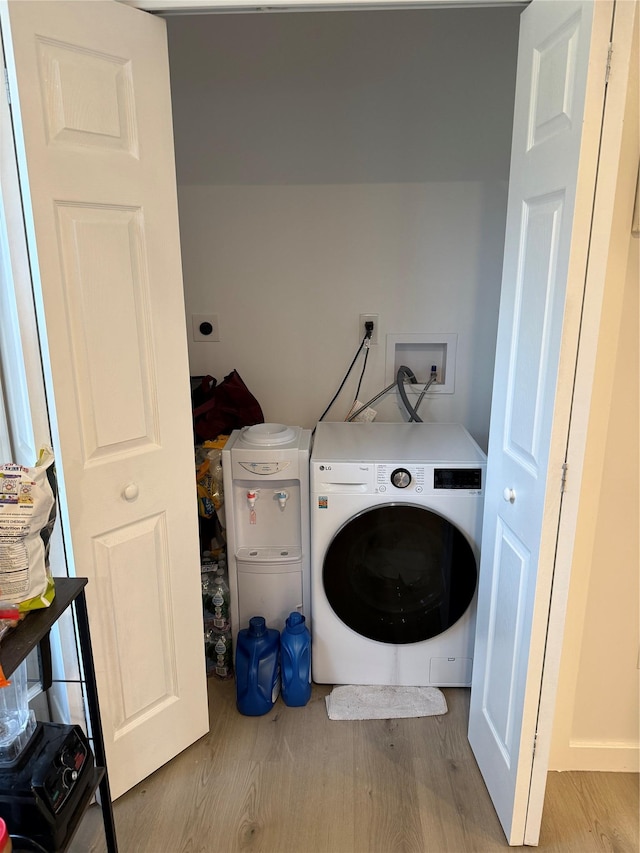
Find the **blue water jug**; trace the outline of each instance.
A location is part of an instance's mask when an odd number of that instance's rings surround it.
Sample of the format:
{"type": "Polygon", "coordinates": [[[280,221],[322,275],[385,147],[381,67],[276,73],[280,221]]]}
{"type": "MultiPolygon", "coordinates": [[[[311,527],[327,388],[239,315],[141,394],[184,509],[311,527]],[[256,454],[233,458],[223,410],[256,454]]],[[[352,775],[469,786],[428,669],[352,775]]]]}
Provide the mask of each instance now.
{"type": "Polygon", "coordinates": [[[267,628],[264,617],[258,616],[250,618],[249,628],[239,630],[237,639],[235,664],[237,708],[243,715],[258,716],[268,713],[275,703],[280,691],[280,668],[279,661],[280,635],[277,630],[267,628]]]}
{"type": "Polygon", "coordinates": [[[281,649],[282,696],[286,705],[297,707],[306,705],[311,695],[311,640],[309,631],[305,623],[305,617],[297,612],[292,612],[287,619],[280,641],[281,649]]]}

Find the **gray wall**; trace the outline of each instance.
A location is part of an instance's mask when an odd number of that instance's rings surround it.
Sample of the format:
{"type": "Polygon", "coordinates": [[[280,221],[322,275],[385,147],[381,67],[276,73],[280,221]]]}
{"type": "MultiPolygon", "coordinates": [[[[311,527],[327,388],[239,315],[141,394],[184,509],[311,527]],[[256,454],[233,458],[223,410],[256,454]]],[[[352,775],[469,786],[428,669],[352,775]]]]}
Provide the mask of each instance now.
{"type": "MultiPolygon", "coordinates": [[[[427,397],[419,412],[425,420],[464,422],[484,447],[487,439],[504,233],[519,9],[485,9],[256,14],[169,17],[168,24],[185,293],[187,315],[212,312],[219,315],[221,339],[218,343],[190,343],[191,374],[210,373],[220,379],[235,367],[262,405],[267,420],[312,427],[337,389],[359,345],[359,313],[378,313],[380,344],[371,349],[360,397],[364,401],[385,387],[386,334],[458,333],[455,394],[427,397]]],[[[351,405],[363,359],[327,418],[342,419],[351,405]]],[[[393,393],[375,405],[379,420],[402,420],[404,415],[393,393]]]]}

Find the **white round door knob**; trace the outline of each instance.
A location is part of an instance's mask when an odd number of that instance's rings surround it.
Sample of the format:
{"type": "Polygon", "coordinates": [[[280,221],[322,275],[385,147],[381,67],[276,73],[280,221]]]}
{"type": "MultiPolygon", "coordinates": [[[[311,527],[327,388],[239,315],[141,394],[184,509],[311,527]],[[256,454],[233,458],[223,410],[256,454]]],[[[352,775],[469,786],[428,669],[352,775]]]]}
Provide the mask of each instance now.
{"type": "Polygon", "coordinates": [[[503,497],[506,502],[513,504],[516,498],[516,493],[512,488],[506,487],[503,492],[503,497]]]}
{"type": "Polygon", "coordinates": [[[130,502],[134,501],[138,498],[139,494],[139,489],[137,483],[128,483],[124,488],[122,492],[122,496],[125,500],[130,502]]]}

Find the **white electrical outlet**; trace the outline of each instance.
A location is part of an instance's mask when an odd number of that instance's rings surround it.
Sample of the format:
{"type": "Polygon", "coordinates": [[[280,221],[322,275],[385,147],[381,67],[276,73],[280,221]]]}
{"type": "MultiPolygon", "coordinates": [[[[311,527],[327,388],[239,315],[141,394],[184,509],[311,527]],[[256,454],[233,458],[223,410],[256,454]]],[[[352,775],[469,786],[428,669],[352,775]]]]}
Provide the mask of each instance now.
{"type": "Polygon", "coordinates": [[[359,314],[359,334],[358,341],[361,342],[366,333],[365,323],[369,321],[373,322],[374,326],[370,341],[370,345],[377,345],[379,340],[379,314],[359,314]]]}
{"type": "Polygon", "coordinates": [[[218,314],[192,314],[192,337],[193,341],[220,342],[220,334],[218,314]]]}

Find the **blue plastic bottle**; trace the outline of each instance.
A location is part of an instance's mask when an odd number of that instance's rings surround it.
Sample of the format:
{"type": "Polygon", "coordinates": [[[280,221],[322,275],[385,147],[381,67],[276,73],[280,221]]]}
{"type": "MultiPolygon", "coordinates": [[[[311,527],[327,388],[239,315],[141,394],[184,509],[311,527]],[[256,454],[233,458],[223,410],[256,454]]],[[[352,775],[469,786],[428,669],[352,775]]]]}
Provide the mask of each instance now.
{"type": "Polygon", "coordinates": [[[242,714],[250,716],[259,716],[268,713],[275,703],[280,691],[280,667],[279,663],[280,635],[277,630],[267,628],[264,616],[251,617],[248,629],[241,629],[238,633],[236,648],[236,685],[237,707],[242,714]]]}
{"type": "Polygon", "coordinates": [[[311,640],[309,631],[305,623],[305,617],[297,612],[292,612],[287,619],[281,638],[282,697],[286,705],[297,707],[306,705],[311,695],[311,640]]]}

